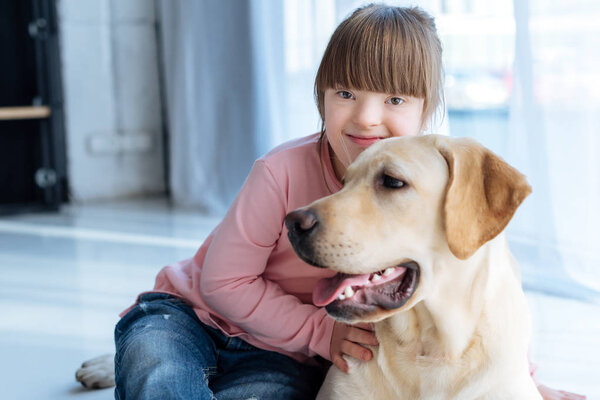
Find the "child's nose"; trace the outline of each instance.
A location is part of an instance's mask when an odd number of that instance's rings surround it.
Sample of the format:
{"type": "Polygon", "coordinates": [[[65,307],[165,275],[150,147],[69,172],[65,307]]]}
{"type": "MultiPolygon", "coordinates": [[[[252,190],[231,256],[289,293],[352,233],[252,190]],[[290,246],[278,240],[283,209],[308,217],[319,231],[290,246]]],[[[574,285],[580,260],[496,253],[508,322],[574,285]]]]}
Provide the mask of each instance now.
{"type": "Polygon", "coordinates": [[[381,124],[383,116],[383,107],[375,101],[364,101],[357,104],[356,109],[353,120],[356,125],[360,127],[365,129],[369,128],[374,127],[381,124]]]}

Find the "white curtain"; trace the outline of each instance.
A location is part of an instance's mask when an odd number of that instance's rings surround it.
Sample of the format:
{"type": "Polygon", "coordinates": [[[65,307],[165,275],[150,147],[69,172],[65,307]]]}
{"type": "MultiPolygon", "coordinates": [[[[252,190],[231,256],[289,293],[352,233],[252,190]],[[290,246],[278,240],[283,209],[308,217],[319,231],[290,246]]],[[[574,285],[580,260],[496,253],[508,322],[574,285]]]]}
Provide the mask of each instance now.
{"type": "Polygon", "coordinates": [[[521,169],[528,176],[533,188],[533,193],[517,216],[510,229],[513,248],[522,266],[525,285],[557,294],[587,298],[600,290],[600,131],[600,5],[595,1],[558,2],[514,0],[516,31],[514,92],[511,100],[510,117],[510,129],[503,152],[506,158],[521,169]]]}

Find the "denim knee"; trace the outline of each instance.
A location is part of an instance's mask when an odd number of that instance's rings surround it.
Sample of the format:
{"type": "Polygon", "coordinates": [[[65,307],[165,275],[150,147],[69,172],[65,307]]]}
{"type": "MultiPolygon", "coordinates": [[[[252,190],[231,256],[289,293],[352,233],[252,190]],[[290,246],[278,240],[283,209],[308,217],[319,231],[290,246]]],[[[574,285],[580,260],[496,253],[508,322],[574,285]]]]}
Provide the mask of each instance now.
{"type": "Polygon", "coordinates": [[[117,325],[115,332],[116,355],[115,360],[115,378],[116,384],[115,397],[130,399],[178,399],[189,398],[212,399],[213,395],[207,385],[208,376],[216,370],[216,358],[212,342],[194,317],[184,308],[174,303],[173,299],[161,299],[148,302],[142,302],[128,313],[117,325]]]}
{"type": "Polygon", "coordinates": [[[140,297],[140,303],[122,318],[115,328],[115,341],[117,352],[115,359],[115,398],[120,399],[194,399],[214,400],[213,390],[219,399],[313,399],[323,379],[322,369],[302,364],[282,354],[259,349],[236,338],[229,338],[200,322],[192,309],[180,300],[164,294],[154,293],[140,297]]]}

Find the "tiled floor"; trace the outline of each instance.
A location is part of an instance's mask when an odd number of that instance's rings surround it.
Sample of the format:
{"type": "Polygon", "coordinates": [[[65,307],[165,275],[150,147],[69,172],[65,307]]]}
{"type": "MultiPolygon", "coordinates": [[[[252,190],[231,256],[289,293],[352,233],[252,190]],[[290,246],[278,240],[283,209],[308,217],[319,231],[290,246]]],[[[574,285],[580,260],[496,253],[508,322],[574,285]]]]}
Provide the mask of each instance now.
{"type": "MultiPolygon", "coordinates": [[[[32,214],[0,218],[0,309],[4,311],[0,323],[0,399],[111,399],[113,390],[85,391],[74,381],[74,371],[84,359],[112,351],[112,329],[118,318],[118,313],[131,304],[137,294],[152,287],[155,274],[165,264],[191,256],[218,220],[199,216],[191,212],[171,210],[162,199],[64,207],[60,214],[32,214]]],[[[600,399],[600,305],[528,293],[534,320],[534,340],[531,359],[539,364],[538,376],[542,383],[587,394],[589,399],[600,399]]]]}

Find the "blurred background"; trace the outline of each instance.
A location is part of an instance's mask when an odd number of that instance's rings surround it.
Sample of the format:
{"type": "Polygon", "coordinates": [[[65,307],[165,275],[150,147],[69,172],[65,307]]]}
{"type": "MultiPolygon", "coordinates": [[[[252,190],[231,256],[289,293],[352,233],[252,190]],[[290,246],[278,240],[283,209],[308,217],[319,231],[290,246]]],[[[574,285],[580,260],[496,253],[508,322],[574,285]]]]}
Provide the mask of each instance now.
{"type": "MultiPolygon", "coordinates": [[[[120,313],[141,291],[150,289],[160,266],[191,256],[230,205],[255,159],[279,143],[319,131],[320,123],[313,96],[314,77],[327,41],[338,23],[365,0],[0,0],[0,306],[9,313],[0,324],[0,353],[8,355],[12,365],[0,368],[0,375],[17,383],[13,398],[112,397],[108,391],[80,392],[70,375],[83,359],[111,349],[112,328],[120,313]],[[34,364],[35,374],[21,374],[34,364]],[[35,379],[46,385],[27,385],[35,379]]],[[[600,398],[600,388],[591,376],[600,368],[600,316],[598,304],[600,278],[600,2],[593,0],[427,0],[386,2],[395,5],[418,5],[434,15],[443,46],[445,69],[445,106],[429,132],[476,138],[526,174],[534,190],[507,229],[511,247],[521,266],[524,284],[534,316],[533,361],[540,363],[540,377],[552,384],[600,398]]]]}

